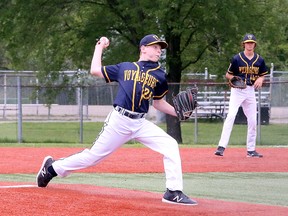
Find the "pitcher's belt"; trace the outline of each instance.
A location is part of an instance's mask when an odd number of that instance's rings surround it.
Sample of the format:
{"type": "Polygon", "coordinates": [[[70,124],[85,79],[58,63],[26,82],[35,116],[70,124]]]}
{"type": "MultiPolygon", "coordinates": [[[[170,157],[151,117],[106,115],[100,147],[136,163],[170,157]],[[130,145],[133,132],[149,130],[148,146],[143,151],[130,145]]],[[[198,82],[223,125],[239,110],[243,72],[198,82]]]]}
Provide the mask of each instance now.
{"type": "Polygon", "coordinates": [[[123,108],[119,106],[117,106],[116,105],[115,110],[118,112],[123,115],[132,119],[139,119],[145,117],[145,113],[139,113],[133,112],[129,110],[123,108]]]}

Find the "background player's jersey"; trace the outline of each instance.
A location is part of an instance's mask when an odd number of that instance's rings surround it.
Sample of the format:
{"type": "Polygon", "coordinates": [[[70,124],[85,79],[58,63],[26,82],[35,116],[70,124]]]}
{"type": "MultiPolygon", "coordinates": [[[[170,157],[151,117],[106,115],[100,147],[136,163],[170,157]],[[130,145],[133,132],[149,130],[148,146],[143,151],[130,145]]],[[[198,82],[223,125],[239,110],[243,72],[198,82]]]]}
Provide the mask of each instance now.
{"type": "Polygon", "coordinates": [[[149,99],[160,99],[164,97],[168,90],[168,85],[166,79],[166,75],[163,69],[161,69],[158,62],[144,61],[138,62],[124,62],[116,65],[102,66],[102,72],[107,83],[115,81],[119,83],[118,91],[116,97],[114,101],[113,106],[119,106],[132,111],[137,112],[143,113],[147,113],[149,109],[149,99]]]}
{"type": "Polygon", "coordinates": [[[258,54],[254,53],[254,57],[250,60],[244,55],[244,52],[240,52],[240,53],[234,56],[231,60],[230,65],[228,69],[228,73],[237,76],[241,77],[247,85],[253,85],[255,81],[259,76],[263,76],[267,74],[268,74],[268,72],[264,59],[258,54]]]}

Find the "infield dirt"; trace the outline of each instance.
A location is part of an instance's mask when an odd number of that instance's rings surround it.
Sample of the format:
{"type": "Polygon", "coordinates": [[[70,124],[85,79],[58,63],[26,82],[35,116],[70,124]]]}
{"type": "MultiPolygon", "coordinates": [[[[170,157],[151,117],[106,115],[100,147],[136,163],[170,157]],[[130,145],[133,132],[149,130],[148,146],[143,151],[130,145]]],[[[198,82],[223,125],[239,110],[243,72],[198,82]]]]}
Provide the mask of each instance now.
{"type": "MultiPolygon", "coordinates": [[[[144,215],[181,215],[185,216],[192,215],[210,216],[219,215],[234,216],[238,215],[259,216],[274,215],[281,216],[287,215],[288,207],[271,206],[256,204],[223,201],[219,200],[203,199],[196,198],[199,203],[199,206],[181,206],[161,203],[162,193],[156,193],[141,191],[134,191],[123,189],[102,187],[87,185],[55,184],[51,184],[46,188],[41,188],[35,187],[34,182],[28,182],[32,186],[20,187],[0,188],[0,194],[1,206],[0,208],[1,216],[31,215],[35,216],[54,215],[76,215],[80,216],[99,215],[135,215],[139,216],[144,215]]],[[[288,172],[288,148],[260,148],[265,157],[260,159],[250,158],[246,158],[246,153],[244,148],[233,148],[227,149],[224,157],[217,157],[213,155],[215,148],[180,148],[184,173],[195,172],[288,172]],[[281,157],[275,157],[275,155],[281,155],[281,157]]],[[[98,165],[79,172],[104,173],[130,173],[163,172],[162,156],[146,148],[121,148],[98,165]]],[[[34,148],[30,147],[22,148],[10,148],[2,147],[1,151],[0,174],[6,174],[23,173],[36,175],[44,157],[51,154],[56,159],[83,150],[79,148],[34,148]]],[[[0,186],[8,186],[19,185],[19,183],[13,182],[0,182],[0,186]]]]}

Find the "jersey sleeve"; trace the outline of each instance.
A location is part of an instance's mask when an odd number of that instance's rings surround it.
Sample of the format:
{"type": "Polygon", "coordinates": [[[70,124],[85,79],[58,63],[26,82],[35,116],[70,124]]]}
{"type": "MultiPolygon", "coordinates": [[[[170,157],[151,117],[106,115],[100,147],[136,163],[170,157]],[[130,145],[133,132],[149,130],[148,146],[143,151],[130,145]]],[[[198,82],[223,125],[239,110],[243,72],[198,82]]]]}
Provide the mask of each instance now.
{"type": "Polygon", "coordinates": [[[109,83],[115,81],[117,81],[119,73],[120,64],[118,64],[114,65],[102,66],[102,73],[106,82],[109,83]]]}
{"type": "Polygon", "coordinates": [[[259,68],[259,76],[263,76],[268,74],[268,69],[265,63],[264,59],[262,59],[261,64],[259,68]]]}
{"type": "Polygon", "coordinates": [[[235,75],[235,72],[236,74],[238,70],[238,66],[237,59],[236,60],[235,56],[232,58],[231,58],[229,67],[228,68],[227,72],[232,75],[235,75]]]}
{"type": "Polygon", "coordinates": [[[168,84],[166,79],[166,75],[163,71],[164,75],[164,77],[161,82],[157,83],[156,88],[155,86],[153,100],[159,100],[161,99],[167,94],[168,90],[168,84]]]}

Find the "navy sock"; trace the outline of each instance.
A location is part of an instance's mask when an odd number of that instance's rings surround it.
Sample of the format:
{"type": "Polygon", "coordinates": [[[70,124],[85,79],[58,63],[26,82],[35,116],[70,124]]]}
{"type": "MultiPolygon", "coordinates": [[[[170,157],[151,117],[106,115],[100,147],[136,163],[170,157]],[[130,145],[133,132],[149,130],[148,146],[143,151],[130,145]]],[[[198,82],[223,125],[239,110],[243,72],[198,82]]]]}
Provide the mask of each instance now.
{"type": "Polygon", "coordinates": [[[57,176],[57,174],[54,169],[53,166],[49,166],[51,167],[48,167],[48,171],[53,177],[57,176]]]}

